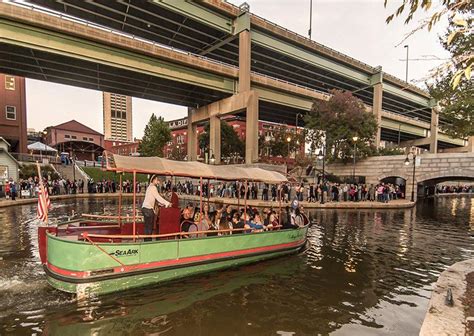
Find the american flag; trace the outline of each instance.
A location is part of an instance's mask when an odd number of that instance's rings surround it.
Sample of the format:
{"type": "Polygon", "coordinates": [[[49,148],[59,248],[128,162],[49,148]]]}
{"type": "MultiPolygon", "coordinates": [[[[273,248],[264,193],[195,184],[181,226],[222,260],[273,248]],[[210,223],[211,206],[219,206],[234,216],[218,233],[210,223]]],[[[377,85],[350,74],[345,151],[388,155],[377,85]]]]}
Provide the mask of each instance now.
{"type": "Polygon", "coordinates": [[[44,187],[44,195],[42,190],[39,191],[37,214],[37,218],[44,222],[46,222],[48,218],[48,211],[51,207],[51,204],[47,190],[44,187]]]}
{"type": "Polygon", "coordinates": [[[37,164],[38,170],[39,179],[39,183],[40,189],[39,187],[38,201],[37,214],[37,218],[44,222],[47,222],[48,218],[48,211],[51,207],[51,204],[47,190],[44,185],[41,176],[39,164],[37,164]]]}

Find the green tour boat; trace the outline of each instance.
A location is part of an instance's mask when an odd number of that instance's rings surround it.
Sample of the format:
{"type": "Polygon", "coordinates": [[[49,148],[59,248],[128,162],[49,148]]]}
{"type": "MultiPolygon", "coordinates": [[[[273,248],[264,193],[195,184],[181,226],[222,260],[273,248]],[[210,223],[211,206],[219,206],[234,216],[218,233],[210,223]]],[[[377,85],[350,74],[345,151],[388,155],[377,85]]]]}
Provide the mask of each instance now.
{"type": "MultiPolygon", "coordinates": [[[[250,263],[294,253],[302,250],[306,246],[309,221],[303,214],[303,224],[297,227],[285,229],[281,224],[281,215],[278,223],[263,230],[258,230],[247,227],[238,229],[233,228],[209,230],[199,230],[199,226],[192,232],[183,230],[181,211],[177,204],[167,208],[160,208],[157,222],[158,232],[145,236],[143,219],[136,214],[136,193],[134,189],[133,214],[122,217],[121,200],[117,216],[84,215],[82,218],[52,225],[39,226],[38,231],[40,255],[48,281],[53,287],[63,291],[76,294],[80,298],[103,294],[139,287],[250,263]]],[[[132,172],[135,180],[137,173],[154,174],[164,176],[199,178],[202,185],[202,179],[246,182],[253,181],[279,184],[288,181],[284,175],[262,169],[205,165],[198,162],[179,162],[161,158],[129,157],[105,153],[105,169],[119,173],[132,172]]],[[[199,211],[202,211],[204,201],[201,194],[199,211]]],[[[47,201],[40,198],[39,203],[45,205],[47,201]]],[[[247,210],[244,196],[244,212],[247,210]]]]}

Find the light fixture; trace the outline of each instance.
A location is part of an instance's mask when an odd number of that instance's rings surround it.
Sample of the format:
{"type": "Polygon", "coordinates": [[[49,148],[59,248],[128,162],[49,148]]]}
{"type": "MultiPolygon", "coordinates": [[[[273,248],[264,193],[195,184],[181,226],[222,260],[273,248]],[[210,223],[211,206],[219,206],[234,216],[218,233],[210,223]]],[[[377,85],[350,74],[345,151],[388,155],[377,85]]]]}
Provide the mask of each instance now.
{"type": "Polygon", "coordinates": [[[288,143],[291,141],[291,137],[289,136],[288,135],[287,139],[286,139],[288,143]]]}
{"type": "Polygon", "coordinates": [[[320,150],[317,156],[318,158],[318,159],[322,160],[324,157],[323,151],[321,150],[320,150]]]}
{"type": "Polygon", "coordinates": [[[213,164],[215,163],[215,157],[213,153],[210,159],[210,163],[213,164]]]}
{"type": "Polygon", "coordinates": [[[409,165],[410,161],[409,163],[409,159],[407,156],[404,162],[405,165],[409,165]]]}
{"type": "Polygon", "coordinates": [[[358,136],[354,136],[352,139],[354,142],[358,140],[358,136]]]}

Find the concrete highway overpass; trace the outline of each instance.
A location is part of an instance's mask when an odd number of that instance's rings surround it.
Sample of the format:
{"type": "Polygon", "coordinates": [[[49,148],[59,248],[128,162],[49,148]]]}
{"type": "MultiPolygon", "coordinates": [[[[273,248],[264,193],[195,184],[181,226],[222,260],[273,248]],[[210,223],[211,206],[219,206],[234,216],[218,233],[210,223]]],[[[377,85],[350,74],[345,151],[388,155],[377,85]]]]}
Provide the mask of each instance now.
{"type": "MultiPolygon", "coordinates": [[[[439,119],[433,100],[423,91],[375,68],[307,39],[226,2],[209,0],[201,2],[164,0],[158,1],[58,1],[32,0],[28,6],[0,2],[0,72],[171,103],[189,107],[189,135],[194,134],[196,123],[209,119],[211,123],[211,148],[219,159],[220,141],[219,117],[229,113],[245,115],[247,122],[246,147],[246,162],[257,161],[257,119],[294,124],[297,114],[307,111],[313,103],[329,98],[328,90],[336,88],[352,91],[378,118],[380,126],[376,144],[382,140],[416,145],[434,152],[438,150],[458,150],[467,143],[463,140],[450,138],[439,132],[438,126],[446,121],[439,119]]],[[[189,137],[188,152],[190,158],[195,158],[195,137],[189,137]]]]}

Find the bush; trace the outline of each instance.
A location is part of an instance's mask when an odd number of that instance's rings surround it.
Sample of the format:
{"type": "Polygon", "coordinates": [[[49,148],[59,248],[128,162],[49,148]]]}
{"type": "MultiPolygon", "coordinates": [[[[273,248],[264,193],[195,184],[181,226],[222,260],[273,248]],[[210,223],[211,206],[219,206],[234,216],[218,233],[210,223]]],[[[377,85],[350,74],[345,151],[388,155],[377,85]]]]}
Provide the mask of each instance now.
{"type": "MultiPolygon", "coordinates": [[[[31,177],[32,178],[38,176],[38,173],[36,164],[22,164],[20,167],[19,175],[21,179],[25,179],[25,180],[31,177]]],[[[54,180],[59,179],[59,175],[56,172],[51,166],[47,165],[48,166],[41,166],[41,173],[44,179],[49,177],[54,180]]]]}

